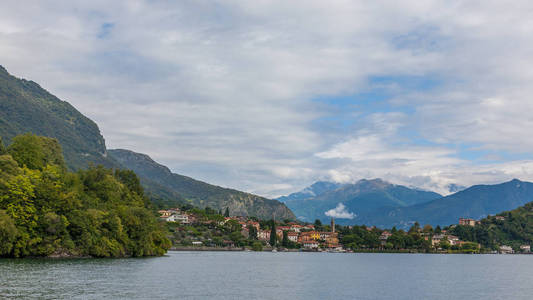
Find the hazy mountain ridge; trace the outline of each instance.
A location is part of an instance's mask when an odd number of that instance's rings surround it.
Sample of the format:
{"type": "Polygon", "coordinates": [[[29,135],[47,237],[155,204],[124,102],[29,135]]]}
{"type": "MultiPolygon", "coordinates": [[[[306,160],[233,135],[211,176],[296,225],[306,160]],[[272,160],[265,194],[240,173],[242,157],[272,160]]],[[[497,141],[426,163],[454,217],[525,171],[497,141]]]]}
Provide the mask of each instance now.
{"type": "Polygon", "coordinates": [[[389,228],[393,226],[406,227],[417,221],[421,224],[441,225],[457,224],[459,217],[478,219],[505,211],[512,210],[524,205],[533,200],[533,183],[525,182],[515,179],[508,182],[494,185],[476,185],[448,196],[425,203],[420,204],[407,207],[389,208],[385,208],[378,210],[371,214],[357,219],[357,224],[364,224],[380,226],[389,228]]]}
{"type": "Polygon", "coordinates": [[[319,219],[326,222],[328,218],[324,214],[326,211],[336,207],[339,203],[343,203],[348,211],[359,216],[352,220],[346,219],[339,219],[338,222],[344,224],[348,224],[356,222],[362,216],[381,208],[389,207],[401,207],[429,201],[442,197],[441,195],[433,192],[423,191],[389,183],[380,179],[374,179],[370,180],[364,179],[352,184],[329,184],[330,190],[324,189],[317,196],[305,197],[299,197],[301,192],[292,194],[284,198],[284,202],[295,214],[300,219],[308,221],[319,219]]]}
{"type": "MultiPolygon", "coordinates": [[[[273,216],[277,219],[295,219],[294,214],[282,203],[278,201],[239,191],[232,189],[216,186],[181,175],[173,173],[166,167],[156,162],[147,155],[138,153],[129,150],[119,149],[114,150],[108,150],[109,155],[115,159],[127,168],[132,170],[138,174],[142,179],[147,178],[152,182],[164,187],[169,191],[177,194],[181,196],[180,201],[186,201],[196,206],[203,207],[207,206],[217,209],[224,209],[228,207],[232,215],[255,216],[262,218],[269,218],[273,216]]],[[[161,191],[157,190],[157,186],[145,185],[149,194],[161,195],[161,191]]]]}

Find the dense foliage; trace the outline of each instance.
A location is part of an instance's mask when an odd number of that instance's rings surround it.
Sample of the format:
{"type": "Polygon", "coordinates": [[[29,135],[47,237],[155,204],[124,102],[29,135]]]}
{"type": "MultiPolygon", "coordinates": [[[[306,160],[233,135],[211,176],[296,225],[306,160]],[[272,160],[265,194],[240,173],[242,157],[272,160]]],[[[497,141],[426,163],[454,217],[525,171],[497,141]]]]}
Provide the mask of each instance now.
{"type": "Polygon", "coordinates": [[[450,229],[451,232],[464,240],[476,242],[488,249],[497,250],[500,245],[510,245],[515,251],[519,250],[520,245],[531,245],[533,242],[533,201],[523,206],[514,210],[501,213],[496,216],[491,216],[481,220],[476,226],[456,226],[450,229]]]}
{"type": "Polygon", "coordinates": [[[5,153],[0,155],[0,256],[15,257],[63,255],[106,257],[141,256],[162,255],[171,245],[155,216],[147,207],[149,202],[144,195],[138,179],[132,171],[114,171],[100,167],[91,167],[87,170],[71,173],[66,170],[59,143],[54,139],[27,134],[15,137],[5,153]]]}

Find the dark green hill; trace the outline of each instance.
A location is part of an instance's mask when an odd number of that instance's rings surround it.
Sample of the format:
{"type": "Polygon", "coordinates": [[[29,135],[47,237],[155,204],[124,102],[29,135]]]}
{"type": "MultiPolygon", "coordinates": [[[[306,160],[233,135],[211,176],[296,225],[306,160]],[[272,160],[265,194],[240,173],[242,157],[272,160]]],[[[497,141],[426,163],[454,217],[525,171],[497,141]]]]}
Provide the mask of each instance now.
{"type": "Polygon", "coordinates": [[[314,185],[299,192],[282,198],[286,204],[296,215],[299,219],[307,221],[312,221],[316,219],[327,221],[326,211],[336,207],[339,203],[343,203],[347,211],[358,215],[353,219],[337,219],[338,224],[348,224],[359,223],[360,219],[364,218],[370,213],[378,209],[386,207],[403,207],[419,203],[427,202],[442,197],[442,196],[436,193],[408,188],[404,186],[391,184],[380,179],[367,180],[363,179],[354,184],[349,184],[339,185],[320,182],[318,186],[314,185]]]}
{"type": "Polygon", "coordinates": [[[514,209],[527,203],[533,200],[533,183],[525,182],[516,179],[505,183],[494,185],[477,185],[451,195],[429,202],[413,206],[390,209],[382,209],[372,214],[368,215],[365,219],[359,220],[359,222],[388,228],[395,226],[404,228],[409,226],[417,220],[420,224],[445,225],[456,224],[461,217],[479,219],[491,214],[495,214],[504,211],[514,209]]]}
{"type": "Polygon", "coordinates": [[[495,216],[490,216],[481,220],[475,227],[469,226],[456,226],[451,229],[452,234],[456,235],[461,239],[467,241],[471,241],[479,243],[487,248],[497,250],[499,246],[504,245],[512,246],[515,251],[520,251],[520,245],[531,245],[533,242],[533,202],[531,202],[511,211],[502,212],[495,216]]]}
{"type": "Polygon", "coordinates": [[[109,155],[115,159],[125,167],[134,171],[140,176],[147,191],[152,195],[162,200],[167,199],[162,193],[174,193],[180,196],[179,202],[184,199],[189,203],[196,206],[203,207],[207,206],[217,209],[224,209],[228,207],[232,215],[253,216],[266,219],[274,217],[279,220],[295,218],[292,212],[282,203],[276,200],[267,199],[259,196],[235,190],[221,187],[205,183],[188,177],[173,173],[166,167],[159,164],[146,155],[127,150],[118,149],[116,150],[108,150],[109,155]],[[143,179],[149,179],[148,182],[143,179]]]}
{"type": "Polygon", "coordinates": [[[12,138],[17,135],[30,132],[34,134],[50,137],[57,138],[63,147],[63,154],[70,170],[85,168],[91,163],[104,165],[108,167],[114,167],[118,166],[114,161],[106,157],[106,151],[105,142],[96,123],[92,121],[83,115],[67,102],[61,100],[51,94],[34,82],[23,79],[18,79],[10,74],[0,65],[0,135],[6,144],[9,144],[12,138]]]}

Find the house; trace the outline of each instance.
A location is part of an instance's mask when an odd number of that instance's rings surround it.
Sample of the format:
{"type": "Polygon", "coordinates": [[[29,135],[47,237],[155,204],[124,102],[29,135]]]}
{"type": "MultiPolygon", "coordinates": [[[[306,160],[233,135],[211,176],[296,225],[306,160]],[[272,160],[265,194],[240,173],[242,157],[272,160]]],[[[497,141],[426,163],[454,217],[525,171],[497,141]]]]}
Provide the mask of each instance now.
{"type": "Polygon", "coordinates": [[[258,239],[261,240],[267,241],[270,240],[270,230],[259,230],[257,234],[258,239]]]}
{"type": "Polygon", "coordinates": [[[332,236],[337,236],[337,233],[331,232],[321,232],[319,233],[320,237],[321,240],[325,240],[332,236]]]}
{"type": "Polygon", "coordinates": [[[308,225],[303,226],[303,229],[308,230],[315,230],[315,229],[314,225],[310,224],[306,224],[308,225]]]}
{"type": "Polygon", "coordinates": [[[520,248],[521,252],[525,253],[529,253],[531,252],[530,245],[521,245],[520,248]]]}
{"type": "Polygon", "coordinates": [[[468,218],[460,218],[459,221],[459,225],[468,226],[475,226],[476,224],[476,220],[468,218]]]}
{"type": "Polygon", "coordinates": [[[200,241],[193,241],[192,244],[194,246],[201,246],[203,243],[200,241]]]}
{"type": "Polygon", "coordinates": [[[494,218],[499,221],[504,221],[505,219],[505,217],[503,216],[495,216],[494,218]]]}
{"type": "Polygon", "coordinates": [[[190,224],[192,220],[191,221],[190,215],[186,214],[175,214],[171,216],[175,217],[174,218],[174,222],[179,222],[183,224],[190,224]]]}
{"type": "Polygon", "coordinates": [[[457,236],[449,235],[448,234],[447,238],[450,243],[450,245],[457,245],[459,241],[459,238],[457,236]]]}
{"type": "Polygon", "coordinates": [[[336,234],[333,234],[326,238],[325,242],[325,246],[328,248],[339,248],[339,241],[336,234]]]}
{"type": "Polygon", "coordinates": [[[432,247],[433,246],[434,246],[438,245],[441,241],[441,240],[445,238],[446,236],[442,234],[436,234],[435,236],[434,234],[431,240],[432,247]]]}
{"type": "Polygon", "coordinates": [[[384,246],[386,245],[386,242],[389,237],[393,235],[391,233],[387,231],[383,231],[379,238],[381,245],[384,246]]]}
{"type": "Polygon", "coordinates": [[[290,229],[292,231],[299,233],[303,228],[303,226],[301,225],[295,224],[291,224],[290,229]]]}
{"type": "Polygon", "coordinates": [[[311,241],[307,241],[303,242],[303,247],[309,249],[317,249],[319,247],[319,243],[316,241],[315,241],[309,240],[311,241]]]}
{"type": "Polygon", "coordinates": [[[168,217],[172,215],[172,212],[169,210],[159,210],[158,212],[160,215],[160,217],[168,217]]]}
{"type": "Polygon", "coordinates": [[[499,247],[499,252],[502,254],[512,254],[514,253],[514,249],[513,251],[512,247],[505,245],[503,245],[499,247]]]}
{"type": "Polygon", "coordinates": [[[320,233],[315,231],[307,231],[309,232],[304,232],[300,233],[299,240],[299,242],[303,244],[303,242],[308,241],[315,241],[320,239],[320,233]]]}
{"type": "Polygon", "coordinates": [[[298,242],[298,238],[299,236],[298,232],[290,231],[292,232],[288,232],[288,239],[293,242],[296,243],[298,242]]]}
{"type": "Polygon", "coordinates": [[[258,231],[260,230],[260,226],[259,222],[253,221],[252,221],[251,220],[247,222],[247,227],[252,227],[256,228],[257,232],[258,231]]]}

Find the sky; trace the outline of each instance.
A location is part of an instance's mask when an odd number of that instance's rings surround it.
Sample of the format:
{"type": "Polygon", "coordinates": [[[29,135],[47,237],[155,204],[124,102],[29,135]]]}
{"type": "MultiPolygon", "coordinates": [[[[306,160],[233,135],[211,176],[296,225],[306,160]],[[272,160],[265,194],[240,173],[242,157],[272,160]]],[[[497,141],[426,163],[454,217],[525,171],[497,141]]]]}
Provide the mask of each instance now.
{"type": "Polygon", "coordinates": [[[109,149],[123,148],[147,154],[173,171],[215,184],[273,197],[297,191],[318,180],[353,182],[363,178],[381,178],[391,182],[447,194],[452,183],[463,186],[497,183],[516,178],[533,181],[533,6],[530,1],[283,1],[17,1],[5,0],[0,3],[0,64],[15,76],[33,80],[61,99],[69,102],[98,124],[109,149]]]}

